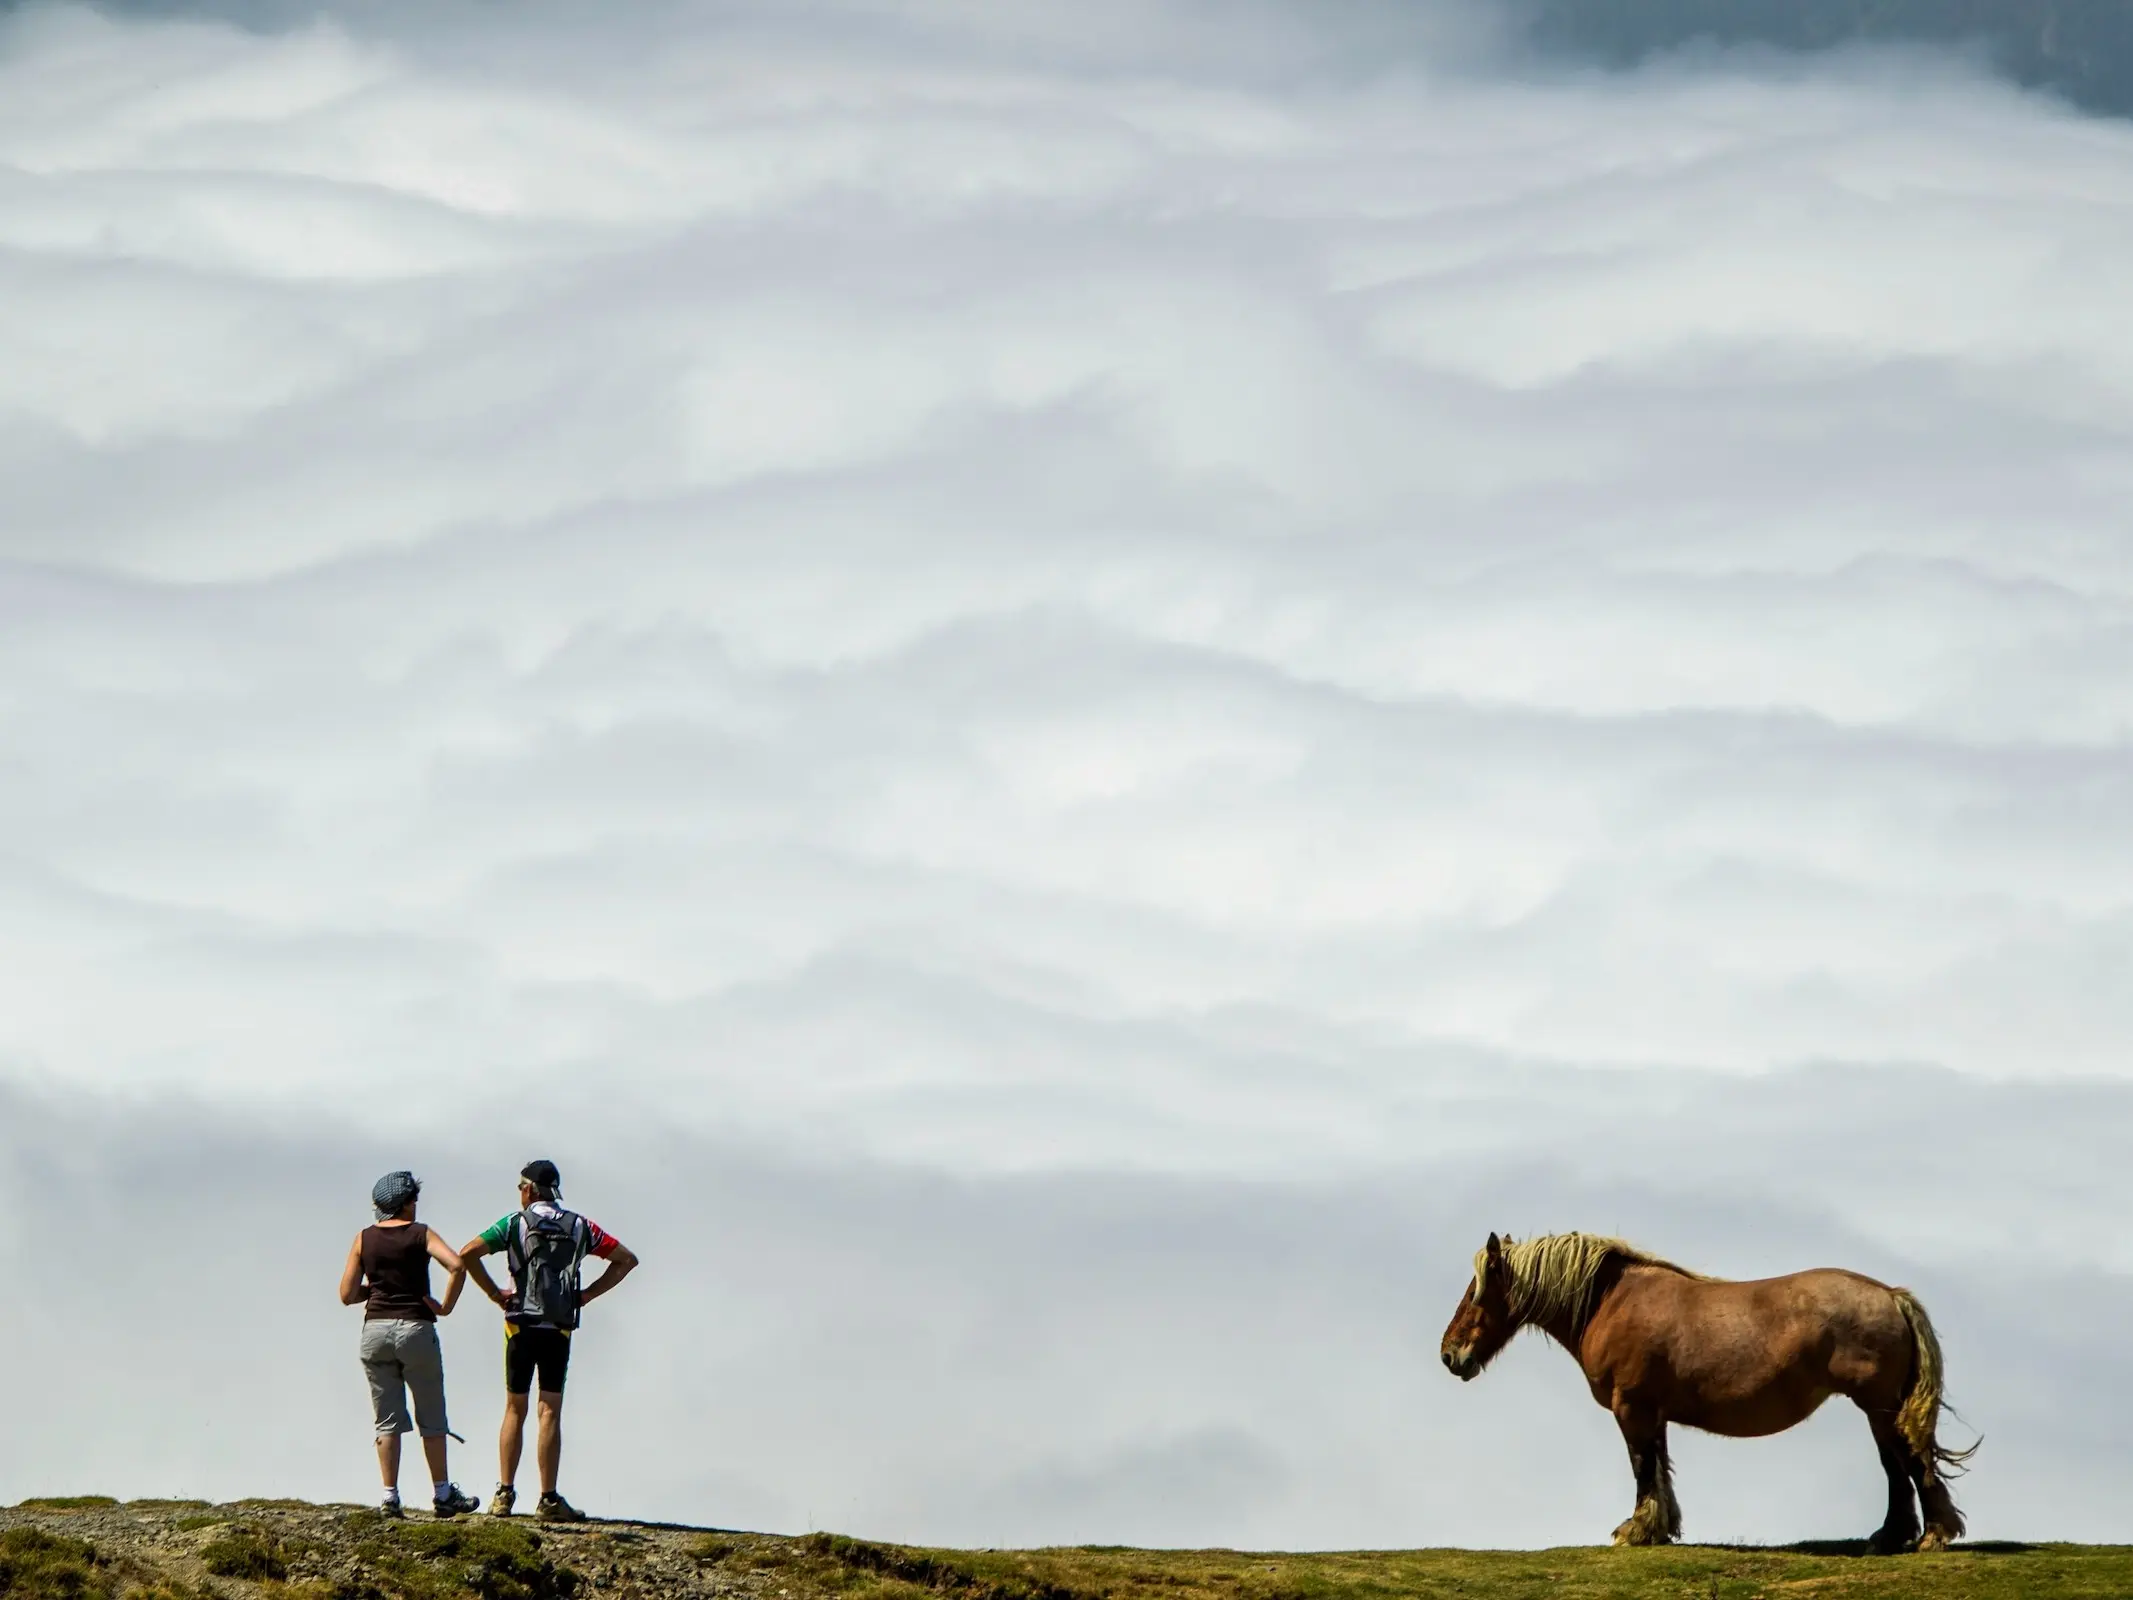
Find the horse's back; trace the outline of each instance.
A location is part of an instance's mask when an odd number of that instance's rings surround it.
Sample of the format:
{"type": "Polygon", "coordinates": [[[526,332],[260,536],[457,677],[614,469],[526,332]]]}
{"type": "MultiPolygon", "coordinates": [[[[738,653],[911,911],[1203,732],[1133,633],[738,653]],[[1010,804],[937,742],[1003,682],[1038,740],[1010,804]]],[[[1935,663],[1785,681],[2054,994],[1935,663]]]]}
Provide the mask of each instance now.
{"type": "Polygon", "coordinates": [[[1724,1434],[1751,1435],[1780,1431],[1802,1420],[1832,1394],[1846,1394],[1874,1410],[1898,1404],[1909,1375],[1911,1335],[1895,1293],[1889,1286],[1845,1269],[1816,1269],[1768,1279],[1735,1281],[1699,1278],[1657,1267],[1628,1270],[1592,1319],[1585,1363],[1597,1397],[1610,1404],[1605,1387],[1641,1396],[1681,1423],[1724,1434]]]}

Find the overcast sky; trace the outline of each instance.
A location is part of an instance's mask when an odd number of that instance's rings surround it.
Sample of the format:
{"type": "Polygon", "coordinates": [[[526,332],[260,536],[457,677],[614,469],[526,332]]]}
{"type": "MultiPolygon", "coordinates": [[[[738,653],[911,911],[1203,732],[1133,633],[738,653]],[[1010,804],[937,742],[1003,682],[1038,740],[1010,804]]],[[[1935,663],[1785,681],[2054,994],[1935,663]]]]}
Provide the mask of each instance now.
{"type": "MultiPolygon", "coordinates": [[[[919,1539],[1364,1544],[1602,1539],[1632,1498],[1620,1446],[1564,1356],[1534,1341],[1470,1388],[1441,1373],[1434,1349],[1484,1231],[1612,1230],[1717,1273],[1845,1264],[1911,1284],[1940,1320],[1957,1403],[1989,1439],[1964,1494],[1983,1536],[2123,1535],[2129,1011],[2133,1012],[2132,132],[1924,53],[1693,57],[1613,76],[1521,61],[1469,13],[1421,4],[853,0],[835,4],[0,11],[0,1140],[19,1228],[0,1243],[42,1383],[0,1433],[0,1492],[369,1494],[365,1395],[332,1279],[378,1171],[412,1164],[455,1240],[494,1219],[528,1155],[558,1159],[575,1200],[649,1260],[584,1339],[567,1490],[598,1511],[919,1539]]],[[[1692,1537],[1858,1536],[1880,1519],[1879,1468],[1849,1409],[1776,1442],[1677,1444],[1692,1537]]],[[[447,1330],[466,1484],[487,1488],[496,1330],[477,1300],[447,1330]]]]}

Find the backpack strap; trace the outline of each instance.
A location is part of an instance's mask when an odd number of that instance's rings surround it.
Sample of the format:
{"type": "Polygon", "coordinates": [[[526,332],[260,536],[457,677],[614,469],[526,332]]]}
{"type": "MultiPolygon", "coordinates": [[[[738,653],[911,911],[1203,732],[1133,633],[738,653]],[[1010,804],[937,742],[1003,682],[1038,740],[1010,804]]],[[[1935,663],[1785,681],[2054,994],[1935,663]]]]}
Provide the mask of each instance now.
{"type": "Polygon", "coordinates": [[[582,1265],[589,1251],[591,1242],[591,1224],[581,1214],[571,1213],[573,1252],[570,1273],[570,1287],[571,1301],[570,1319],[573,1329],[580,1323],[582,1304],[582,1265]]]}
{"type": "Polygon", "coordinates": [[[506,1245],[507,1260],[515,1282],[523,1277],[528,1257],[524,1241],[525,1215],[523,1211],[513,1218],[507,1234],[506,1245]]]}

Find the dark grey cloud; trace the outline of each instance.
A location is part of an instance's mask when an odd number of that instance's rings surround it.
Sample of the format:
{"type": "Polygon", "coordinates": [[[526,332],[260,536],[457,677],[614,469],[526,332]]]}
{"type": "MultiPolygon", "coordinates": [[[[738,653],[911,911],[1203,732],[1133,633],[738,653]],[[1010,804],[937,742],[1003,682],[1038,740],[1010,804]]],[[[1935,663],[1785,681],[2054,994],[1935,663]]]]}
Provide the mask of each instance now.
{"type": "Polygon", "coordinates": [[[1521,0],[1514,9],[1529,37],[1545,48],[1571,57],[1627,66],[1667,51],[1754,46],[1794,52],[1821,52],[1865,46],[1936,46],[1974,52],[2017,82],[2057,91],[2081,106],[2118,114],[2133,112],[2133,24],[2118,7],[2062,4],[2051,0],[1992,0],[1953,6],[1931,0],[1557,0],[1521,0]]]}

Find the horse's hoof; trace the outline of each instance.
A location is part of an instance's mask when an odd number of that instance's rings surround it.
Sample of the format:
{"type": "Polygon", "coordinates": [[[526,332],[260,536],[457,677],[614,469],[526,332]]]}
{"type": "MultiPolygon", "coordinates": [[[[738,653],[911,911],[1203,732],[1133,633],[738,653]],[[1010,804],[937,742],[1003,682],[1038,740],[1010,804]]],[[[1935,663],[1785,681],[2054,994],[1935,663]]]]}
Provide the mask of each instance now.
{"type": "Polygon", "coordinates": [[[1929,1529],[1918,1539],[1915,1549],[1921,1553],[1944,1551],[1949,1547],[1949,1537],[1944,1531],[1937,1529],[1929,1529]]]}
{"type": "Polygon", "coordinates": [[[1898,1530],[1882,1529],[1868,1540],[1867,1550],[1870,1555],[1889,1556],[1907,1553],[1916,1547],[1919,1537],[1913,1532],[1898,1530]]]}

